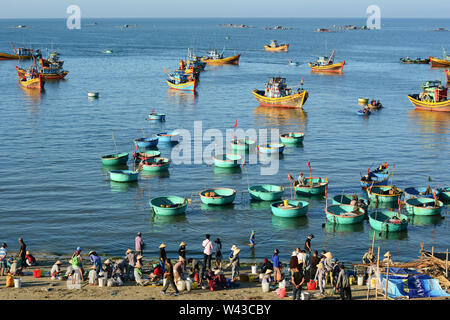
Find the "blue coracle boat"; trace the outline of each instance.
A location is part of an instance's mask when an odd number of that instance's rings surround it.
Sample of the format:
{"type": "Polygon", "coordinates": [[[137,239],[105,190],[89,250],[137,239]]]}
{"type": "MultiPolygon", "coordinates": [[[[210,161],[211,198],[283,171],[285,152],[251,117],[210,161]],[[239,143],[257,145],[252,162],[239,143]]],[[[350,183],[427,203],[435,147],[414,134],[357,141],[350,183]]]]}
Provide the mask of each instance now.
{"type": "Polygon", "coordinates": [[[139,138],[134,140],[135,145],[139,147],[140,148],[149,148],[156,147],[158,143],[159,139],[158,137],[152,137],[150,138],[139,138]]]}
{"type": "Polygon", "coordinates": [[[410,187],[404,189],[404,199],[405,201],[411,198],[417,198],[415,197],[426,198],[433,198],[433,193],[435,193],[437,197],[439,194],[439,190],[437,189],[433,189],[429,187],[410,187]]]}

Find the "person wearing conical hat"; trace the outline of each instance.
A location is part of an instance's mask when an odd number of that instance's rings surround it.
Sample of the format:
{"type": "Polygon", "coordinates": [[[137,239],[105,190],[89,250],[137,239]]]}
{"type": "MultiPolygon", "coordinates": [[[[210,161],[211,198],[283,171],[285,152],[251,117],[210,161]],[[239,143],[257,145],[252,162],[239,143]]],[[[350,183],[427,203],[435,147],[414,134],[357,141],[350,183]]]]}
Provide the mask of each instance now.
{"type": "Polygon", "coordinates": [[[333,256],[331,252],[326,252],[324,256],[325,256],[325,259],[323,261],[323,265],[326,271],[328,272],[332,272],[334,264],[332,258],[333,260],[333,256]]]}
{"type": "Polygon", "coordinates": [[[164,264],[167,259],[167,257],[165,249],[166,245],[164,243],[161,243],[160,247],[159,245],[159,257],[160,261],[164,264]]]}
{"type": "Polygon", "coordinates": [[[95,267],[96,268],[96,272],[99,273],[102,267],[102,263],[101,259],[95,251],[90,251],[88,254],[91,262],[95,267]]]}
{"type": "Polygon", "coordinates": [[[264,274],[262,281],[262,284],[264,284],[268,283],[269,285],[271,284],[273,280],[272,276],[273,274],[273,270],[271,269],[267,269],[264,274]]]}
{"type": "Polygon", "coordinates": [[[388,251],[384,254],[385,260],[384,258],[382,262],[385,264],[389,264],[391,265],[393,264],[393,260],[391,259],[392,257],[390,252],[388,251]]]}
{"type": "Polygon", "coordinates": [[[106,260],[105,260],[103,264],[102,269],[104,272],[106,276],[106,279],[108,279],[112,278],[113,271],[113,267],[110,260],[108,259],[106,260]]]}
{"type": "Polygon", "coordinates": [[[175,264],[173,268],[174,275],[174,279],[175,283],[178,283],[179,280],[182,280],[184,274],[185,262],[184,258],[180,256],[178,261],[175,264]]]}
{"type": "Polygon", "coordinates": [[[233,250],[233,257],[230,262],[227,266],[227,269],[230,265],[232,267],[232,271],[231,280],[232,282],[236,281],[239,275],[240,261],[239,257],[240,249],[235,245],[233,245],[231,249],[233,250]]]}
{"type": "Polygon", "coordinates": [[[61,274],[61,266],[62,264],[60,260],[59,260],[55,262],[55,263],[52,267],[50,274],[51,274],[52,280],[59,279],[59,278],[61,274]]]}
{"type": "Polygon", "coordinates": [[[186,259],[186,245],[184,241],[179,244],[179,248],[178,251],[179,257],[182,257],[185,261],[186,259]]]}
{"type": "Polygon", "coordinates": [[[134,280],[134,267],[136,263],[136,256],[133,250],[129,249],[126,251],[126,255],[124,259],[125,261],[125,272],[124,279],[125,281],[130,280],[134,280]]]}

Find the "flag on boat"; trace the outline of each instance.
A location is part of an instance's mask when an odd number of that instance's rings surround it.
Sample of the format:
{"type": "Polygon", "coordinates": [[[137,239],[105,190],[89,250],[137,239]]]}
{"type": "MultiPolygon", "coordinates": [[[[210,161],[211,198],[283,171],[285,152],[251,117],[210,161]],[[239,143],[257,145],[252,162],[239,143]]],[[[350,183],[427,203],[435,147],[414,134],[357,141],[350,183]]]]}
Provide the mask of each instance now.
{"type": "Polygon", "coordinates": [[[233,127],[237,127],[237,119],[235,119],[235,123],[233,127]]]}

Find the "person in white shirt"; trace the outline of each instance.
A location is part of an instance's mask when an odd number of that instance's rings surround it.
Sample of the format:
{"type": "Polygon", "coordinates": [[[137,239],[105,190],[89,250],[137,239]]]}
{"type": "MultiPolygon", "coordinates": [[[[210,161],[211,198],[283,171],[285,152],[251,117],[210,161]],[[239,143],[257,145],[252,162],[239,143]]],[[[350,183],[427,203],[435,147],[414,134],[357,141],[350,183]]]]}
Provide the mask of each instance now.
{"type": "Polygon", "coordinates": [[[2,243],[2,245],[0,249],[0,272],[1,276],[2,276],[6,275],[4,273],[7,268],[7,253],[8,255],[7,247],[6,243],[2,243]]]}
{"type": "Polygon", "coordinates": [[[204,249],[203,254],[204,252],[204,256],[203,263],[204,267],[208,269],[206,270],[210,270],[211,268],[211,260],[213,249],[213,245],[211,240],[210,239],[210,235],[208,234],[205,235],[206,239],[203,241],[202,246],[204,249]]]}
{"type": "Polygon", "coordinates": [[[59,261],[54,262],[56,263],[52,266],[51,273],[51,279],[54,280],[58,279],[59,280],[61,273],[61,261],[57,260],[59,261]]]}

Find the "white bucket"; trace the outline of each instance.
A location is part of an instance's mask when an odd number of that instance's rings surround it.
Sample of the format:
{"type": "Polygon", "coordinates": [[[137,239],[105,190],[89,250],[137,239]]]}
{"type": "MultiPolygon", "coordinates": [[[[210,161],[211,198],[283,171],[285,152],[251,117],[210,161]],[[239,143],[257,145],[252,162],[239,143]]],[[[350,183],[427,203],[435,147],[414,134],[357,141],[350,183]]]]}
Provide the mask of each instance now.
{"type": "Polygon", "coordinates": [[[308,292],[302,292],[301,295],[301,300],[310,300],[310,293],[308,292]]]}
{"type": "Polygon", "coordinates": [[[107,282],[107,286],[109,287],[113,287],[114,285],[114,280],[112,279],[108,279],[107,282]]]}
{"type": "Polygon", "coordinates": [[[106,279],[104,278],[99,278],[98,281],[98,286],[100,287],[104,287],[106,284],[106,279]]]}
{"type": "Polygon", "coordinates": [[[363,282],[364,278],[362,275],[358,275],[357,280],[357,285],[359,286],[363,286],[363,282]]]}
{"type": "Polygon", "coordinates": [[[192,280],[189,278],[185,281],[186,285],[186,291],[190,292],[192,289],[192,280]]]}
{"type": "Polygon", "coordinates": [[[186,282],[183,280],[179,280],[177,283],[177,287],[178,291],[182,292],[183,291],[186,289],[186,282]]]}
{"type": "Polygon", "coordinates": [[[21,286],[22,282],[20,278],[15,278],[14,281],[14,287],[17,288],[21,288],[21,286]]]}
{"type": "Polygon", "coordinates": [[[165,277],[163,280],[163,288],[166,284],[167,280],[165,277]]]}
{"type": "Polygon", "coordinates": [[[251,273],[253,274],[257,274],[257,266],[256,265],[252,265],[251,268],[251,273]]]}
{"type": "Polygon", "coordinates": [[[285,280],[283,280],[279,282],[279,286],[280,290],[281,288],[285,288],[286,287],[286,283],[285,280]]]}
{"type": "Polygon", "coordinates": [[[266,283],[262,283],[262,291],[265,292],[269,292],[270,290],[269,284],[268,282],[266,283]]]}
{"type": "Polygon", "coordinates": [[[260,273],[259,275],[259,279],[262,280],[264,278],[264,274],[260,273]]]}

